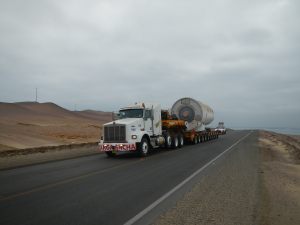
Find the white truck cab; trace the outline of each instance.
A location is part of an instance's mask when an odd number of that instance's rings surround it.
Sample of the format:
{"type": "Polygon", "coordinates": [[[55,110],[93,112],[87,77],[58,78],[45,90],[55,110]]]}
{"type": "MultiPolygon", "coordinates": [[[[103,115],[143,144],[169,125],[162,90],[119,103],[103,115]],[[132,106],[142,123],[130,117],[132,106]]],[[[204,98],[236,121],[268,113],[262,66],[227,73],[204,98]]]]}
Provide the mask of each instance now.
{"type": "Polygon", "coordinates": [[[114,156],[118,152],[123,152],[138,151],[143,156],[148,154],[150,147],[154,148],[158,147],[162,142],[161,138],[162,133],[161,118],[161,107],[159,104],[151,103],[136,103],[136,104],[119,109],[119,119],[103,125],[103,135],[100,140],[99,147],[100,151],[106,152],[108,156],[114,156]]]}

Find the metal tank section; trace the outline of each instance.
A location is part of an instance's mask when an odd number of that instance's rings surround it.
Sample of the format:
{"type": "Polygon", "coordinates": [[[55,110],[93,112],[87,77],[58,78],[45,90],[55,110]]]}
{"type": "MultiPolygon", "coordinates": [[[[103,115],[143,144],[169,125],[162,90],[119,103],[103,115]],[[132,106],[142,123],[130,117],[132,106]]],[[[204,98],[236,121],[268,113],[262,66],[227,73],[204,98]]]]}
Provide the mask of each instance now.
{"type": "Polygon", "coordinates": [[[214,117],[214,113],[212,109],[207,105],[201,102],[191,98],[187,97],[186,98],[182,98],[176,101],[173,105],[171,109],[171,115],[175,114],[179,119],[187,121],[187,130],[193,130],[200,131],[205,130],[205,125],[207,125],[213,121],[214,117]]]}

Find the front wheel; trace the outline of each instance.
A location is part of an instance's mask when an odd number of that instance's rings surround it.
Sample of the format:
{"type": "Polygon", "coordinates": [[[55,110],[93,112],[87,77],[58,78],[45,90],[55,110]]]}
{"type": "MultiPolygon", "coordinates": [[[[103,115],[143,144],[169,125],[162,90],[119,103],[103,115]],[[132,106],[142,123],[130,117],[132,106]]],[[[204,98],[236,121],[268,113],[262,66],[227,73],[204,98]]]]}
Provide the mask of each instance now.
{"type": "Polygon", "coordinates": [[[149,152],[149,144],[147,139],[146,138],[142,138],[141,142],[139,146],[139,155],[143,157],[147,156],[149,152]]]}
{"type": "Polygon", "coordinates": [[[107,151],[105,152],[108,157],[115,157],[117,155],[111,151],[107,151]]]}

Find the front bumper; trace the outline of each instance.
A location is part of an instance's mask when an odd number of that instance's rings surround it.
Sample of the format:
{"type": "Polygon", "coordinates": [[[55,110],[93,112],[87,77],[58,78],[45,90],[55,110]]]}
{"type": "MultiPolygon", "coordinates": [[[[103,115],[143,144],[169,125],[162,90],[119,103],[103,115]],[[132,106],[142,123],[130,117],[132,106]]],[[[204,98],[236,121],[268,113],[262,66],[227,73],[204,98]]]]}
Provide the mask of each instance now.
{"type": "Polygon", "coordinates": [[[102,152],[111,151],[118,152],[135,151],[137,148],[135,143],[99,143],[99,150],[102,152]]]}

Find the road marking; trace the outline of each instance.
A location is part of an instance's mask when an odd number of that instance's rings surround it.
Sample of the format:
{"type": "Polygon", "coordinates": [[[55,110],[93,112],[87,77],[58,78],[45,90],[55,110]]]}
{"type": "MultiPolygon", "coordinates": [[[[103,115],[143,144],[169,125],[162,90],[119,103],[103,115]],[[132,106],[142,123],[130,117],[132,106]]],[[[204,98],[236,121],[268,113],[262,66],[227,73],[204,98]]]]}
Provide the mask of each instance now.
{"type": "Polygon", "coordinates": [[[18,193],[8,196],[5,197],[3,196],[0,197],[0,202],[7,200],[10,200],[19,197],[27,195],[41,191],[49,189],[55,187],[65,184],[71,183],[71,182],[86,178],[90,177],[94,175],[100,174],[114,169],[118,169],[126,166],[130,164],[136,164],[140,162],[141,161],[133,161],[135,162],[131,162],[123,164],[122,164],[112,167],[100,171],[96,171],[78,176],[67,179],[50,184],[49,184],[35,188],[34,188],[30,190],[18,193]]]}
{"type": "Polygon", "coordinates": [[[218,159],[222,156],[229,151],[243,140],[249,136],[253,131],[250,131],[250,132],[241,138],[236,142],[224,151],[195,172],[168,192],[158,199],[151,204],[139,213],[125,223],[123,224],[126,225],[132,225],[139,220],[153,209],[170,196],[182,187],[205,169],[212,164],[218,159]]]}

